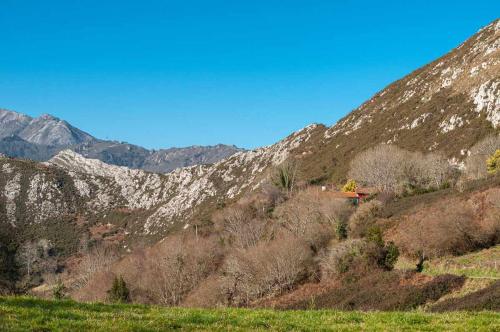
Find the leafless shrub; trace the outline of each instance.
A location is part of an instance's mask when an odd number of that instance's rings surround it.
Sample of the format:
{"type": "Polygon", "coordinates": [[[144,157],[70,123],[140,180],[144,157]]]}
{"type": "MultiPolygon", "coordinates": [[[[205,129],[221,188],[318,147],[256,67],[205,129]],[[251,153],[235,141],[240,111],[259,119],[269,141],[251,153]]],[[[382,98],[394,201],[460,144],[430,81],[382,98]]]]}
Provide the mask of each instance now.
{"type": "Polygon", "coordinates": [[[71,295],[72,299],[83,302],[102,302],[106,301],[107,297],[107,291],[111,288],[113,280],[117,276],[109,270],[104,270],[101,272],[97,272],[93,274],[86,285],[80,288],[74,289],[72,290],[71,295]]]}
{"type": "Polygon", "coordinates": [[[245,305],[258,298],[269,295],[277,295],[292,288],[295,284],[308,277],[308,272],[312,264],[312,253],[304,242],[290,235],[284,235],[268,244],[264,244],[245,250],[239,250],[228,257],[223,267],[223,273],[222,284],[224,288],[228,303],[232,305],[245,305]]]}
{"type": "Polygon", "coordinates": [[[417,152],[410,152],[392,145],[379,145],[361,153],[354,158],[351,164],[351,169],[349,173],[349,177],[367,185],[375,186],[380,190],[384,192],[392,192],[400,194],[407,190],[411,190],[415,188],[421,188],[425,189],[441,187],[449,178],[451,169],[445,157],[437,154],[430,154],[424,155],[417,152]]]}
{"type": "Polygon", "coordinates": [[[286,199],[286,195],[278,188],[270,183],[266,181],[262,186],[261,189],[262,194],[264,198],[267,202],[267,206],[270,208],[274,208],[277,205],[283,203],[286,199]]]}
{"type": "Polygon", "coordinates": [[[78,266],[74,280],[71,287],[76,289],[85,287],[96,274],[110,271],[112,266],[119,258],[119,256],[115,249],[110,247],[99,245],[89,250],[82,258],[78,266]]]}
{"type": "Polygon", "coordinates": [[[246,248],[256,246],[264,236],[266,231],[266,221],[263,216],[259,216],[258,209],[248,204],[240,203],[235,206],[227,208],[220,212],[215,216],[215,220],[224,237],[234,246],[240,248],[246,248]]]}
{"type": "Polygon", "coordinates": [[[314,188],[310,188],[298,193],[288,201],[277,208],[275,214],[276,219],[279,221],[280,225],[289,231],[297,237],[304,239],[314,250],[318,251],[327,244],[335,234],[335,228],[340,223],[346,222],[353,210],[352,206],[342,199],[333,199],[314,188]]]}
{"type": "Polygon", "coordinates": [[[194,308],[214,308],[223,306],[227,305],[227,295],[223,286],[224,284],[221,276],[217,275],[212,275],[207,278],[200,283],[199,286],[189,293],[185,300],[183,301],[182,306],[194,308]]]}
{"type": "Polygon", "coordinates": [[[428,258],[449,255],[458,255],[489,246],[498,241],[500,228],[499,222],[489,218],[490,210],[484,210],[481,202],[477,207],[470,201],[454,199],[442,202],[438,205],[428,207],[404,218],[397,226],[395,232],[392,236],[394,241],[405,255],[422,258],[428,258]]]}
{"type": "Polygon", "coordinates": [[[350,239],[340,243],[335,243],[325,250],[320,259],[321,277],[324,280],[331,278],[337,277],[343,273],[347,272],[352,266],[359,263],[365,254],[365,251],[367,247],[367,243],[363,240],[359,239],[350,239]]]}
{"type": "Polygon", "coordinates": [[[465,174],[468,179],[478,179],[486,177],[488,174],[487,172],[486,161],[496,150],[500,148],[500,135],[495,136],[490,136],[486,138],[479,142],[471,148],[470,153],[465,162],[466,169],[465,174]]]}
{"type": "Polygon", "coordinates": [[[369,227],[373,225],[377,213],[382,207],[382,203],[377,200],[373,200],[360,205],[357,209],[351,216],[349,219],[349,235],[352,237],[364,237],[369,227]]]}
{"type": "Polygon", "coordinates": [[[171,306],[175,305],[179,305],[189,292],[193,290],[200,282],[206,278],[217,269],[221,257],[216,243],[210,239],[203,239],[183,238],[178,236],[174,236],[166,239],[162,242],[154,247],[148,254],[147,260],[140,283],[140,287],[146,290],[155,303],[171,306]]]}

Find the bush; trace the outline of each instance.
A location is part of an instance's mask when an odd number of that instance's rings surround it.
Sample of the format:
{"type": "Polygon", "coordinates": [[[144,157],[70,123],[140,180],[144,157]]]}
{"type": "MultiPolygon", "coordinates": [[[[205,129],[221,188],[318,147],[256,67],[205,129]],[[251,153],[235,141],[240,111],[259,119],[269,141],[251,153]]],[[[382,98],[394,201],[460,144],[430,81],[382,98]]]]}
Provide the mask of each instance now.
{"type": "Polygon", "coordinates": [[[490,136],[486,138],[479,142],[470,149],[470,154],[465,161],[466,170],[465,171],[465,175],[467,179],[478,179],[486,177],[488,175],[487,168],[485,167],[487,159],[493,155],[500,147],[500,135],[495,136],[490,136]]]}
{"type": "Polygon", "coordinates": [[[346,222],[344,221],[339,221],[336,226],[336,235],[338,240],[343,240],[347,239],[348,235],[348,226],[346,222]]]}
{"type": "Polygon", "coordinates": [[[343,186],[342,191],[345,192],[355,192],[357,188],[357,182],[351,179],[349,180],[348,180],[346,184],[343,186]]]}
{"type": "Polygon", "coordinates": [[[377,262],[378,267],[382,268],[386,270],[392,270],[399,257],[399,248],[391,241],[386,244],[383,237],[383,233],[380,227],[376,225],[373,225],[368,228],[366,235],[366,240],[369,244],[367,254],[371,261],[377,262]]]}
{"type": "Polygon", "coordinates": [[[76,275],[72,287],[75,288],[84,288],[96,274],[109,271],[113,265],[113,263],[117,261],[119,257],[115,249],[108,246],[98,245],[89,250],[81,259],[76,270],[76,275]]]}
{"type": "Polygon", "coordinates": [[[322,280],[326,280],[339,277],[348,272],[354,276],[359,276],[364,274],[368,271],[376,269],[392,270],[399,257],[399,248],[392,242],[385,244],[382,238],[382,233],[378,227],[373,227],[373,230],[366,239],[351,239],[338,243],[333,243],[321,254],[320,261],[321,276],[322,280]]]}
{"type": "Polygon", "coordinates": [[[146,262],[137,262],[144,265],[144,270],[138,281],[137,286],[148,293],[153,302],[171,306],[179,305],[191,291],[197,287],[205,279],[217,270],[221,262],[221,253],[215,239],[203,239],[185,238],[178,236],[173,236],[164,240],[150,250],[145,256],[146,262]]]}
{"type": "Polygon", "coordinates": [[[451,170],[449,164],[444,156],[432,153],[424,155],[418,152],[411,152],[404,150],[392,145],[380,145],[361,153],[356,156],[351,163],[350,177],[367,185],[374,186],[383,192],[392,192],[398,194],[411,193],[426,190],[437,189],[445,185],[451,175],[451,170]]]}
{"type": "Polygon", "coordinates": [[[389,242],[385,247],[385,252],[384,267],[388,270],[392,270],[394,267],[400,255],[398,247],[392,242],[389,242]]]}
{"type": "Polygon", "coordinates": [[[382,231],[379,226],[375,225],[373,225],[369,227],[366,235],[366,239],[371,242],[381,247],[384,246],[383,234],[382,231]]]}
{"type": "Polygon", "coordinates": [[[348,223],[349,233],[350,237],[362,237],[366,236],[368,229],[372,226],[375,221],[375,217],[382,207],[382,203],[377,200],[372,200],[360,205],[357,209],[351,216],[348,223]]]}
{"type": "Polygon", "coordinates": [[[287,194],[293,191],[297,178],[297,174],[298,168],[296,163],[292,161],[286,161],[280,165],[276,167],[271,175],[271,179],[274,185],[281,189],[287,194]]]}
{"type": "Polygon", "coordinates": [[[278,295],[293,288],[296,284],[309,277],[313,264],[311,251],[304,242],[288,234],[284,234],[268,244],[261,244],[255,247],[233,253],[226,259],[222,271],[223,276],[222,281],[224,292],[227,296],[227,304],[240,306],[248,304],[252,301],[265,296],[278,295]]]}
{"type": "Polygon", "coordinates": [[[218,275],[212,275],[207,278],[200,283],[192,292],[190,292],[182,303],[182,306],[188,307],[201,308],[214,308],[228,305],[228,294],[226,294],[226,290],[224,287],[224,283],[222,277],[218,275]]]}
{"type": "Polygon", "coordinates": [[[66,290],[67,290],[65,286],[60,279],[58,279],[56,285],[54,286],[53,293],[53,298],[57,300],[61,300],[65,298],[66,296],[66,290]]]}
{"type": "Polygon", "coordinates": [[[326,246],[335,235],[343,239],[345,231],[344,227],[347,219],[353,210],[352,206],[342,199],[333,199],[314,188],[310,188],[299,192],[291,198],[287,202],[276,208],[274,215],[280,226],[288,230],[297,237],[303,239],[316,253],[326,246]]]}
{"type": "Polygon", "coordinates": [[[407,256],[420,259],[423,263],[426,259],[448,255],[461,255],[465,253],[495,245],[500,239],[500,227],[499,208],[487,203],[488,199],[493,199],[495,193],[499,189],[491,189],[487,191],[473,195],[470,199],[466,200],[456,198],[441,200],[431,205],[423,206],[407,216],[402,217],[394,228],[388,234],[391,239],[401,250],[407,256]]]}
{"type": "Polygon", "coordinates": [[[324,280],[337,277],[344,273],[348,272],[353,267],[357,265],[360,266],[365,265],[365,261],[367,245],[365,241],[357,239],[352,239],[339,243],[335,243],[325,250],[321,256],[320,261],[321,279],[324,280]]]}
{"type": "Polygon", "coordinates": [[[246,248],[256,246],[264,237],[266,230],[266,219],[257,216],[254,209],[250,206],[241,204],[237,204],[236,206],[227,208],[216,215],[215,221],[218,228],[221,232],[224,239],[233,246],[240,248],[246,248]]]}
{"type": "Polygon", "coordinates": [[[118,277],[115,277],[111,288],[108,292],[108,299],[110,302],[117,303],[126,303],[130,301],[130,296],[129,291],[125,282],[122,276],[118,277]]]}
{"type": "Polygon", "coordinates": [[[500,171],[500,149],[499,149],[495,151],[495,152],[491,157],[487,159],[487,169],[488,173],[493,174],[495,174],[500,171]]]}

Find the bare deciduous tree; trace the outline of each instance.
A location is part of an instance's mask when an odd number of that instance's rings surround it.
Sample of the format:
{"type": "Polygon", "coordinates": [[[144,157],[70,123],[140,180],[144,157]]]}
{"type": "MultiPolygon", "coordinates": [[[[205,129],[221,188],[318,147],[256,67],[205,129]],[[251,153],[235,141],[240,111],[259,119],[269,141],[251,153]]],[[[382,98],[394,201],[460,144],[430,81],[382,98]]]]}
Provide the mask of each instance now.
{"type": "Polygon", "coordinates": [[[80,288],[84,287],[95,274],[110,271],[114,262],[118,260],[119,256],[113,248],[102,246],[98,246],[91,249],[83,256],[77,269],[76,277],[72,286],[76,288],[80,288]]]}
{"type": "Polygon", "coordinates": [[[280,225],[289,231],[297,237],[303,239],[312,247],[318,250],[328,243],[335,234],[335,229],[338,224],[346,222],[353,210],[352,206],[342,199],[333,199],[317,190],[317,188],[310,188],[299,192],[287,202],[283,204],[276,209],[275,216],[279,221],[280,225]]]}
{"type": "Polygon", "coordinates": [[[470,153],[465,162],[466,169],[465,173],[468,179],[478,179],[488,176],[486,164],[486,160],[498,149],[500,149],[500,135],[496,136],[490,136],[486,138],[479,142],[471,148],[470,153]]]}
{"type": "Polygon", "coordinates": [[[28,277],[31,277],[33,266],[39,258],[40,254],[39,247],[37,243],[32,241],[29,241],[24,243],[21,247],[19,251],[18,257],[21,263],[25,266],[28,277]]]}
{"type": "Polygon", "coordinates": [[[304,242],[290,235],[283,235],[277,239],[267,244],[260,244],[259,246],[235,252],[227,258],[224,265],[222,282],[228,303],[234,305],[245,305],[258,298],[268,295],[277,295],[292,288],[296,283],[308,277],[309,269],[312,264],[312,252],[304,242]]]}
{"type": "Polygon", "coordinates": [[[438,188],[446,182],[450,174],[450,167],[445,157],[438,154],[430,154],[424,155],[418,152],[410,152],[397,147],[397,146],[383,144],[358,154],[352,161],[349,176],[354,179],[367,185],[375,186],[380,190],[384,192],[392,192],[400,194],[410,188],[438,188]]]}
{"type": "Polygon", "coordinates": [[[203,280],[216,270],[220,258],[220,254],[214,241],[207,239],[202,239],[196,240],[191,238],[187,239],[181,237],[175,236],[166,239],[151,250],[148,255],[144,273],[140,281],[141,287],[147,290],[155,301],[164,305],[179,305],[187,295],[191,291],[203,280]]]}
{"type": "Polygon", "coordinates": [[[262,239],[265,233],[266,225],[266,221],[259,217],[256,218],[255,214],[250,210],[248,206],[243,206],[242,204],[238,204],[237,206],[224,209],[215,218],[217,223],[221,225],[223,233],[227,236],[231,244],[240,248],[246,248],[254,246],[262,239]]]}

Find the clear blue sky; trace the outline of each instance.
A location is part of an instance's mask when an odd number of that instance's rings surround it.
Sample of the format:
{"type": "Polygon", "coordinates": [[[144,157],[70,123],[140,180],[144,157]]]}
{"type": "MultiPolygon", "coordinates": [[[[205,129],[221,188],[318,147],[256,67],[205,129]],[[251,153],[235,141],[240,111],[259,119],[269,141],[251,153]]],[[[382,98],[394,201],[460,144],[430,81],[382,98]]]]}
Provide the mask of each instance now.
{"type": "Polygon", "coordinates": [[[250,148],[272,143],[312,122],[332,124],[384,86],[450,50],[500,14],[500,1],[338,1],[232,0],[126,1],[62,0],[38,1],[0,0],[0,106],[35,116],[46,112],[60,117],[100,138],[123,140],[151,148],[224,143],[250,148]]]}

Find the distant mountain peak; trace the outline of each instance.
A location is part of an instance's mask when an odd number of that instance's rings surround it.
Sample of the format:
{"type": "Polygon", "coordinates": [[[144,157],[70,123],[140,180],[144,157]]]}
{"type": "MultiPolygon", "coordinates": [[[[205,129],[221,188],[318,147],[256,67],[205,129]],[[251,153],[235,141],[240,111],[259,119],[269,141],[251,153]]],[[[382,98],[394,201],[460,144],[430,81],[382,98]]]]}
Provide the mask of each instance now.
{"type": "Polygon", "coordinates": [[[37,119],[42,120],[47,120],[60,121],[60,119],[50,114],[46,113],[45,113],[38,117],[40,118],[37,119]]]}
{"type": "Polygon", "coordinates": [[[98,159],[109,164],[137,169],[142,169],[153,172],[166,173],[180,167],[204,164],[212,164],[243,150],[236,147],[220,144],[213,146],[196,146],[181,148],[172,148],[153,151],[131,144],[119,141],[108,141],[100,140],[62,120],[50,114],[43,114],[35,119],[20,113],[0,109],[0,152],[11,156],[44,161],[48,160],[60,151],[69,148],[88,158],[98,159]]]}

